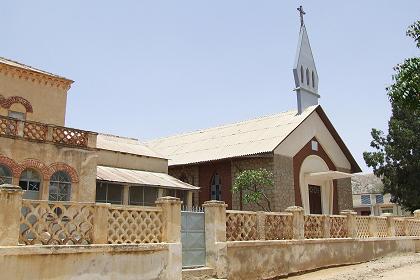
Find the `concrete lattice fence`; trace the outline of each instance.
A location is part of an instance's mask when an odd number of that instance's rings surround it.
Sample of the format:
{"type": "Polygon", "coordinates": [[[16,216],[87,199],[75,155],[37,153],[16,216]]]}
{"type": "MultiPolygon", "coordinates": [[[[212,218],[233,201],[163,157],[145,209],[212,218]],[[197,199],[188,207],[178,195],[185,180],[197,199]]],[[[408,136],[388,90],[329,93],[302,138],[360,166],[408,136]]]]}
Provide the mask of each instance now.
{"type": "Polygon", "coordinates": [[[274,240],[309,239],[336,238],[358,238],[412,236],[420,236],[420,219],[385,216],[378,217],[372,216],[357,216],[355,212],[349,210],[343,211],[341,215],[304,215],[303,208],[294,206],[289,208],[283,213],[278,213],[226,210],[226,240],[231,241],[274,240]]]}
{"type": "Polygon", "coordinates": [[[181,202],[177,198],[161,197],[156,202],[156,207],[128,206],[115,206],[108,203],[91,203],[32,200],[22,199],[22,191],[18,186],[10,186],[0,188],[1,207],[0,212],[0,222],[4,225],[0,229],[0,246],[29,245],[77,245],[100,244],[138,244],[170,242],[179,242],[181,202]]]}

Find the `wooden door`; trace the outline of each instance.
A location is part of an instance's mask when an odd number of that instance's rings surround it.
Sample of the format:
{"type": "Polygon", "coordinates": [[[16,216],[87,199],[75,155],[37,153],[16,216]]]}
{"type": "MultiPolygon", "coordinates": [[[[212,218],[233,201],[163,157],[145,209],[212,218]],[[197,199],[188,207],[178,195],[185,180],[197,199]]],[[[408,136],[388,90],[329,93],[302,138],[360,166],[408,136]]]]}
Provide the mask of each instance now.
{"type": "Polygon", "coordinates": [[[309,185],[308,187],[309,193],[310,213],[313,214],[322,214],[322,210],[321,193],[321,187],[319,186],[313,185],[309,185]]]}

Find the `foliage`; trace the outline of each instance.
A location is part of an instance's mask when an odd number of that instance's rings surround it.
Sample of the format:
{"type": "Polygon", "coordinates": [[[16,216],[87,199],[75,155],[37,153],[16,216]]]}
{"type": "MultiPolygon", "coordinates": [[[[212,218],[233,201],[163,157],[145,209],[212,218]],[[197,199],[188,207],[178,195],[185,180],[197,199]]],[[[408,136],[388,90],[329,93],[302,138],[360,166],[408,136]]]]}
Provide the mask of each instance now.
{"type": "Polygon", "coordinates": [[[271,211],[271,206],[270,201],[265,192],[266,192],[267,188],[273,186],[273,174],[269,171],[263,168],[255,170],[245,170],[239,173],[235,180],[232,190],[235,193],[242,192],[242,198],[245,203],[254,204],[261,208],[262,210],[267,211],[271,211]]]}
{"type": "MultiPolygon", "coordinates": [[[[393,68],[396,72],[393,78],[394,83],[386,89],[392,108],[392,115],[388,124],[388,136],[378,129],[372,129],[371,135],[373,139],[370,146],[377,151],[372,152],[365,152],[363,155],[368,166],[373,168],[374,174],[382,179],[384,186],[384,193],[391,193],[394,202],[400,203],[405,209],[412,211],[416,209],[420,209],[420,57],[408,58],[401,64],[393,68]]],[[[407,35],[414,39],[418,48],[420,48],[420,20],[409,27],[407,35]]]]}

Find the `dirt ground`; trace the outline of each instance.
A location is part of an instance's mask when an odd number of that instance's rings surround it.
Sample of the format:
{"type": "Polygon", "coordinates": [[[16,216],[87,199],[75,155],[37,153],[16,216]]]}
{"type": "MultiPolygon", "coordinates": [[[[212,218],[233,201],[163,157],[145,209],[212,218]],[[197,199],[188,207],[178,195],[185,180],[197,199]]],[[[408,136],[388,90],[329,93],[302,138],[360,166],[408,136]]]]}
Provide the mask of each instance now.
{"type": "Polygon", "coordinates": [[[415,254],[396,255],[385,257],[371,262],[347,266],[338,267],[325,269],[301,275],[285,278],[289,280],[380,280],[420,280],[420,253],[415,254]]]}

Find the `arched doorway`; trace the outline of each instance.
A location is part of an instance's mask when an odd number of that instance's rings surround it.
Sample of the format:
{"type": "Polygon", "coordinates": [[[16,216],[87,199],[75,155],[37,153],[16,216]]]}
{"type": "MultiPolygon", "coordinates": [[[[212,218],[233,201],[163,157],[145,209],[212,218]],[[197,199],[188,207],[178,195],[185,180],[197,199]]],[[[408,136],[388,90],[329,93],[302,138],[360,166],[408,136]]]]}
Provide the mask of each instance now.
{"type": "Polygon", "coordinates": [[[309,176],[312,174],[322,172],[326,172],[330,170],[326,162],[320,157],[315,155],[311,155],[306,157],[301,166],[299,176],[299,181],[302,204],[305,210],[305,214],[333,214],[333,180],[327,179],[320,179],[309,176]]]}

